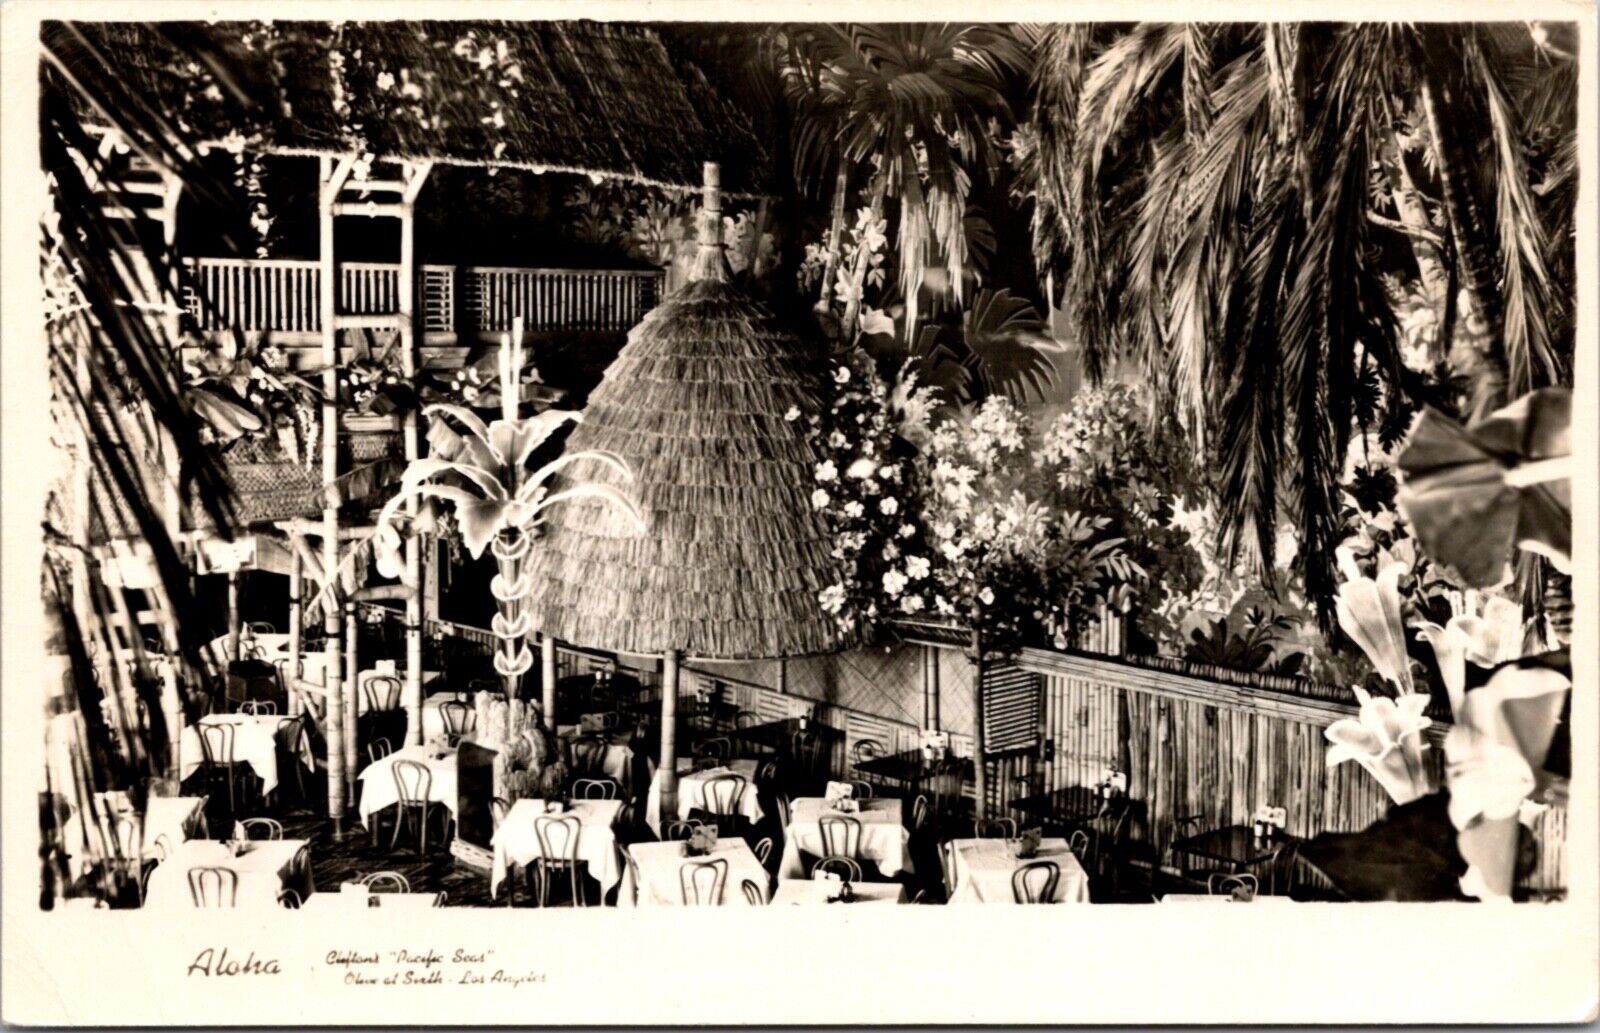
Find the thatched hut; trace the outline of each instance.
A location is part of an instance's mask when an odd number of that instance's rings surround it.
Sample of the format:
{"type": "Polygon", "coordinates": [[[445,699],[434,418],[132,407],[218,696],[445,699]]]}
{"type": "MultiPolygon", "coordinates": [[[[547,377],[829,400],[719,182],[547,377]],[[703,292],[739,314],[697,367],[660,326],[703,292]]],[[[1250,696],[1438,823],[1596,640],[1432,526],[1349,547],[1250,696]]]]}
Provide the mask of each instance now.
{"type": "Polygon", "coordinates": [[[669,296],[639,324],[593,394],[568,448],[613,452],[633,471],[631,483],[597,463],[574,464],[573,481],[603,480],[633,494],[647,522],[641,534],[614,511],[579,503],[553,510],[531,562],[533,624],[545,635],[588,648],[664,657],[662,757],[664,792],[672,792],[676,663],[684,656],[706,659],[769,659],[827,652],[844,646],[839,628],[818,606],[818,592],[841,579],[828,532],[810,500],[815,453],[797,416],[815,404],[801,339],[779,325],[770,311],[727,280],[719,233],[720,215],[715,166],[708,164],[700,251],[693,280],[669,296]]]}

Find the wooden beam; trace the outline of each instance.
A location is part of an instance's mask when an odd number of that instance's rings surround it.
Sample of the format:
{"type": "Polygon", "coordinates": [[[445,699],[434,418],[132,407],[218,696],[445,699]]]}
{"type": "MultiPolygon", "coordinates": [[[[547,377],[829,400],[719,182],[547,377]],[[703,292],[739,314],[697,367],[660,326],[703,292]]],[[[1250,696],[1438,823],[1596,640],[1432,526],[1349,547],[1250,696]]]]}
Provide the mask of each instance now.
{"type": "MultiPolygon", "coordinates": [[[[408,715],[406,741],[413,744],[422,743],[423,648],[421,584],[422,542],[419,535],[412,533],[407,536],[403,546],[404,583],[411,590],[404,600],[406,669],[404,688],[404,706],[408,715]]],[[[415,332],[415,301],[416,267],[413,208],[409,197],[401,206],[398,282],[397,286],[399,349],[403,374],[408,378],[414,377],[417,369],[417,336],[415,332]]],[[[407,409],[402,422],[403,453],[409,465],[420,457],[418,417],[416,409],[407,409]]],[[[407,498],[404,509],[413,522],[418,515],[418,500],[414,494],[407,498]]]]}
{"type": "Polygon", "coordinates": [[[984,669],[984,662],[981,632],[974,628],[971,634],[972,658],[974,673],[974,706],[975,740],[973,754],[975,778],[976,806],[975,813],[980,822],[988,817],[987,784],[985,757],[985,728],[982,685],[984,669]]]}
{"type": "MultiPolygon", "coordinates": [[[[355,156],[345,156],[336,163],[329,157],[319,159],[321,182],[319,193],[319,263],[322,287],[319,298],[322,333],[323,390],[322,423],[322,472],[324,484],[338,479],[337,347],[336,304],[338,269],[335,250],[333,205],[339,191],[354,166],[355,156]]],[[[347,787],[346,755],[343,748],[346,720],[340,686],[341,659],[339,606],[324,605],[327,687],[325,716],[328,747],[327,804],[336,837],[343,834],[347,787]]],[[[338,576],[340,531],[338,508],[331,498],[323,513],[323,571],[329,581],[338,576]]]]}
{"type": "Polygon", "coordinates": [[[303,568],[302,541],[295,540],[291,542],[290,557],[288,628],[288,644],[289,662],[286,680],[287,698],[287,711],[291,716],[299,713],[301,709],[300,695],[296,688],[300,674],[303,648],[303,568]]]}
{"type": "Polygon", "coordinates": [[[400,218],[404,216],[403,205],[396,203],[381,203],[373,201],[340,201],[333,205],[334,216],[375,218],[386,217],[400,218]]]}
{"type": "Polygon", "coordinates": [[[334,201],[351,176],[357,159],[355,154],[340,156],[336,162],[326,157],[319,159],[323,169],[324,192],[329,202],[334,201]]]}
{"type": "Polygon", "coordinates": [[[390,313],[386,314],[346,314],[332,316],[332,324],[335,330],[346,329],[397,329],[400,319],[399,314],[390,313]]]}
{"type": "MultiPolygon", "coordinates": [[[[344,665],[344,709],[345,717],[343,743],[346,770],[351,773],[360,770],[358,734],[360,707],[360,689],[359,627],[356,607],[346,606],[344,622],[345,648],[344,665]]],[[[350,787],[352,796],[355,787],[353,781],[350,787]]]]}
{"type": "Polygon", "coordinates": [[[408,179],[402,197],[403,204],[411,205],[415,203],[434,165],[433,161],[421,161],[407,164],[408,179]]]}
{"type": "Polygon", "coordinates": [[[671,650],[664,654],[663,663],[659,767],[660,789],[659,812],[663,823],[677,819],[676,708],[680,669],[679,651],[671,650]]]}

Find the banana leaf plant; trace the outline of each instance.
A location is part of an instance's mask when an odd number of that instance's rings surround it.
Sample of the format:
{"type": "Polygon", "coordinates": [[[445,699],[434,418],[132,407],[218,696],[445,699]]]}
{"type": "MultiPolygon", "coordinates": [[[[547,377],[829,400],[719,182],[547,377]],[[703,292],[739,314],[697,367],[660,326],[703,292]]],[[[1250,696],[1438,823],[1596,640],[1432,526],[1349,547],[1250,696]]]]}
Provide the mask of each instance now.
{"type": "MultiPolygon", "coordinates": [[[[643,529],[643,519],[634,501],[610,484],[586,482],[551,492],[552,477],[577,463],[590,462],[609,467],[627,482],[632,472],[616,454],[595,450],[570,453],[531,469],[530,460],[558,429],[581,418],[575,411],[549,410],[521,419],[518,414],[515,370],[521,370],[519,332],[501,350],[502,418],[488,423],[470,408],[441,404],[424,407],[432,455],[412,461],[402,476],[399,490],[382,508],[372,542],[379,572],[389,577],[402,577],[401,532],[397,522],[407,501],[431,500],[449,505],[459,526],[463,544],[475,559],[491,548],[499,569],[490,586],[498,609],[490,627],[498,640],[494,669],[505,679],[508,700],[514,698],[521,677],[532,665],[532,652],[524,641],[532,629],[525,605],[532,586],[523,567],[547,509],[564,502],[598,498],[630,515],[634,528],[643,529]]],[[[414,519],[408,530],[419,531],[414,519]]]]}

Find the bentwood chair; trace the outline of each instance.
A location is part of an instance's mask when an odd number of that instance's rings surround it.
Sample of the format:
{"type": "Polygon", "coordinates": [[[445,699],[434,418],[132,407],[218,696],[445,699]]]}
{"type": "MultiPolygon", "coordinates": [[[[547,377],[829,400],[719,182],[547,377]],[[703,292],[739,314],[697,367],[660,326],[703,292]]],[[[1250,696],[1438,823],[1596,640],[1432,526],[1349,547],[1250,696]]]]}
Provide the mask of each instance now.
{"type": "Polygon", "coordinates": [[[144,899],[144,884],[146,877],[139,824],[131,815],[119,817],[113,822],[103,815],[101,819],[104,862],[105,869],[115,878],[119,895],[127,886],[132,885],[142,908],[144,899]]]}
{"type": "Polygon", "coordinates": [[[608,778],[581,778],[574,781],[571,794],[573,800],[617,800],[619,793],[619,786],[615,780],[608,778]]]}
{"type": "Polygon", "coordinates": [[[238,887],[238,874],[233,868],[208,866],[191,868],[188,872],[188,880],[194,905],[198,907],[235,907],[238,887]]]}
{"type": "Polygon", "coordinates": [[[495,797],[490,800],[490,805],[493,828],[498,830],[509,812],[510,802],[501,797],[495,797]]]}
{"type": "Polygon", "coordinates": [[[775,791],[779,778],[779,766],[776,759],[765,759],[760,762],[755,770],[753,780],[756,786],[760,789],[775,791]]]}
{"type": "Polygon", "coordinates": [[[832,855],[820,859],[812,871],[812,879],[819,879],[828,874],[838,875],[844,882],[861,882],[864,878],[863,870],[858,861],[851,857],[832,855]]]}
{"type": "Polygon", "coordinates": [[[817,782],[822,762],[823,744],[820,736],[811,731],[795,732],[792,738],[790,755],[793,762],[793,770],[789,773],[795,785],[802,788],[809,786],[817,782]]]}
{"type": "Polygon", "coordinates": [[[233,724],[217,724],[201,723],[198,728],[204,767],[209,785],[214,779],[225,783],[228,795],[230,815],[238,812],[235,786],[243,776],[240,766],[236,761],[234,748],[236,728],[233,724]]]}
{"type": "Polygon", "coordinates": [[[380,760],[391,755],[393,751],[392,747],[387,738],[377,737],[366,745],[369,763],[375,764],[380,760]]]}
{"type": "Polygon", "coordinates": [[[535,819],[534,827],[540,846],[541,855],[535,866],[538,881],[537,894],[540,907],[548,906],[551,883],[557,876],[566,875],[573,905],[581,907],[586,905],[580,882],[580,868],[582,864],[578,856],[581,822],[574,814],[542,815],[535,819]]]}
{"type": "Polygon", "coordinates": [[[843,815],[823,815],[819,820],[819,829],[824,856],[840,856],[854,859],[859,857],[862,834],[862,824],[858,819],[843,815]]]}
{"type": "Polygon", "coordinates": [[[1214,895],[1230,895],[1237,899],[1252,900],[1259,894],[1259,880],[1255,875],[1248,873],[1231,874],[1218,872],[1211,875],[1208,880],[1208,893],[1214,895]]]}
{"type": "Polygon", "coordinates": [[[419,854],[426,854],[428,825],[431,803],[432,772],[427,766],[415,761],[401,759],[394,762],[391,771],[396,787],[398,802],[395,828],[390,845],[391,851],[398,845],[403,827],[409,827],[412,818],[417,819],[419,834],[419,854]]]}
{"type": "Polygon", "coordinates": [[[1060,878],[1060,868],[1056,862],[1048,860],[1036,860],[1019,867],[1012,874],[1012,885],[1014,900],[1019,904],[1054,903],[1060,878]]]}
{"type": "Polygon", "coordinates": [[[765,867],[768,863],[772,851],[775,843],[771,837],[763,837],[757,841],[753,850],[759,862],[765,867]]]}
{"type": "Polygon", "coordinates": [[[458,700],[449,700],[438,705],[444,733],[450,746],[457,746],[465,735],[474,729],[476,715],[475,710],[466,703],[458,700]]]}
{"type": "Polygon", "coordinates": [[[698,821],[684,820],[674,820],[662,824],[662,833],[661,837],[663,841],[677,841],[689,839],[696,828],[702,827],[704,823],[698,821]]]}
{"type": "Polygon", "coordinates": [[[692,861],[684,864],[680,870],[680,887],[684,906],[718,906],[722,904],[729,866],[726,858],[714,858],[706,861],[692,861]]]}
{"type": "Polygon", "coordinates": [[[702,787],[702,800],[705,808],[717,826],[720,835],[733,836],[740,833],[741,817],[740,806],[747,784],[743,776],[735,774],[726,774],[707,780],[702,787]]]}
{"type": "Polygon", "coordinates": [[[732,745],[731,740],[725,737],[712,737],[704,740],[695,746],[695,755],[698,762],[708,762],[713,766],[725,764],[732,756],[732,745]]]}
{"type": "Polygon", "coordinates": [[[923,829],[929,816],[930,810],[928,798],[922,794],[918,794],[914,799],[911,811],[911,832],[917,832],[923,829]]]}
{"type": "Polygon", "coordinates": [[[283,840],[283,825],[275,819],[265,817],[245,818],[241,823],[246,839],[253,840],[259,839],[274,840],[283,840]],[[256,835],[259,831],[265,835],[256,835]]]}
{"type": "Polygon", "coordinates": [[[581,777],[591,777],[603,774],[604,763],[610,744],[603,736],[590,735],[574,739],[571,744],[572,768],[574,774],[581,777]]]}
{"type": "Polygon", "coordinates": [[[937,855],[939,863],[942,884],[946,902],[953,900],[956,888],[955,879],[954,852],[955,848],[953,844],[939,843],[937,847],[937,855]]]}
{"type": "Polygon", "coordinates": [[[749,905],[756,906],[763,905],[767,902],[762,888],[754,881],[747,879],[742,880],[741,888],[749,905]]]}
{"type": "Polygon", "coordinates": [[[278,895],[278,900],[279,906],[288,909],[300,909],[302,902],[301,897],[296,890],[287,888],[280,891],[278,895]]]}
{"type": "Polygon", "coordinates": [[[389,892],[406,894],[412,892],[408,879],[399,872],[386,870],[367,874],[358,880],[363,885],[371,892],[389,892]]]}
{"type": "Polygon", "coordinates": [[[1017,823],[1014,819],[1007,817],[999,817],[979,820],[975,826],[976,838],[995,838],[1014,839],[1018,837],[1017,823]]]}
{"type": "MultiPolygon", "coordinates": [[[[862,764],[886,755],[889,751],[880,740],[869,738],[857,740],[853,745],[851,751],[851,758],[853,767],[857,767],[862,764]]],[[[876,776],[864,772],[861,777],[868,782],[876,784],[878,780],[876,776]]]]}
{"type": "Polygon", "coordinates": [[[271,700],[249,700],[240,704],[238,712],[253,716],[276,716],[277,712],[276,702],[271,700]]]}
{"type": "Polygon", "coordinates": [[[245,625],[252,636],[262,634],[273,635],[277,634],[276,628],[272,623],[264,621],[253,621],[245,625]]]}
{"type": "Polygon", "coordinates": [[[385,712],[399,709],[402,687],[402,683],[399,678],[388,675],[375,675],[367,678],[362,686],[368,712],[385,712]]]}

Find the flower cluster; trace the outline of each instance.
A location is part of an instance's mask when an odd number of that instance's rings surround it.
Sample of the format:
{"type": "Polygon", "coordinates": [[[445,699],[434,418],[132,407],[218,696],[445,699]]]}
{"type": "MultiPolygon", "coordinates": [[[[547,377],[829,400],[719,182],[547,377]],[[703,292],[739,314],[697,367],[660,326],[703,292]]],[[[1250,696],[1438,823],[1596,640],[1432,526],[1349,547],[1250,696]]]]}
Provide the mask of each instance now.
{"type": "MultiPolygon", "coordinates": [[[[866,249],[863,286],[881,287],[886,278],[887,219],[881,216],[875,217],[869,207],[858,209],[855,227],[845,227],[839,242],[835,266],[834,300],[841,305],[846,304],[858,293],[853,281],[853,272],[861,252],[866,249]]],[[[828,258],[835,247],[831,230],[824,230],[820,243],[806,244],[802,263],[796,275],[802,293],[810,293],[818,288],[827,268],[828,258]]]]}
{"type": "Polygon", "coordinates": [[[357,338],[354,357],[337,371],[338,401],[349,411],[371,415],[388,415],[407,411],[419,405],[416,386],[401,368],[397,352],[398,334],[382,349],[369,348],[365,336],[357,338]]]}
{"type": "Polygon", "coordinates": [[[274,441],[284,452],[308,467],[314,463],[320,428],[317,409],[321,395],[311,383],[289,370],[285,351],[261,339],[241,352],[228,340],[210,346],[191,333],[186,342],[185,373],[185,397],[201,422],[200,439],[226,446],[240,439],[274,441]]]}

